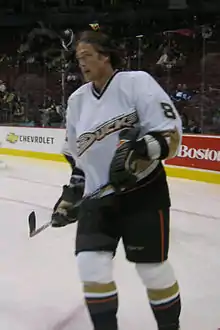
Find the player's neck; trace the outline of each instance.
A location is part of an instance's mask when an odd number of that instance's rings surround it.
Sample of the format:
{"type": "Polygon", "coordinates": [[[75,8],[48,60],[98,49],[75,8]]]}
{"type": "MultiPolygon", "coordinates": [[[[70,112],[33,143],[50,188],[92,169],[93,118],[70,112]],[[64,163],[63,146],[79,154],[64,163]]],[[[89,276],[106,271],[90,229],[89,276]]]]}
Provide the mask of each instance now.
{"type": "Polygon", "coordinates": [[[108,82],[109,80],[114,74],[116,70],[112,69],[114,68],[108,67],[110,68],[106,68],[105,72],[103,72],[100,76],[100,78],[93,82],[94,85],[96,90],[100,91],[101,92],[102,90],[108,82]]]}

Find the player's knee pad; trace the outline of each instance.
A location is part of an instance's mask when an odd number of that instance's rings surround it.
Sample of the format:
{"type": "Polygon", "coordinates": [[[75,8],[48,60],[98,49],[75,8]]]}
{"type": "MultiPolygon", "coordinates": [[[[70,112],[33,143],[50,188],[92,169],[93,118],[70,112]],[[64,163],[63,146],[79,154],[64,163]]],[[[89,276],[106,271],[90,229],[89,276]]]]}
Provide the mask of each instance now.
{"type": "Polygon", "coordinates": [[[136,264],[136,269],[143,283],[147,288],[156,289],[160,288],[161,289],[166,288],[174,284],[176,281],[175,275],[173,269],[168,260],[162,263],[136,264]]]}
{"type": "Polygon", "coordinates": [[[112,257],[112,253],[108,252],[99,251],[95,252],[90,251],[88,252],[79,252],[76,258],[79,272],[81,281],[85,283],[85,282],[90,283],[88,282],[105,283],[109,283],[113,281],[113,270],[112,257]]]}

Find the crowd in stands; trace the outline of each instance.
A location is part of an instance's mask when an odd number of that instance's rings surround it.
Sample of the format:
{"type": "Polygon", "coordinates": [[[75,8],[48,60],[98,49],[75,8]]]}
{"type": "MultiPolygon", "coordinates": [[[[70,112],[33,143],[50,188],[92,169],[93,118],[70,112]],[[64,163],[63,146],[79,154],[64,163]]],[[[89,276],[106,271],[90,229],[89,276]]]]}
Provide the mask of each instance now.
{"type": "MultiPolygon", "coordinates": [[[[196,134],[204,133],[209,134],[220,134],[220,128],[220,52],[218,24],[211,24],[195,29],[189,28],[166,31],[162,31],[149,37],[149,30],[147,37],[143,34],[136,37],[125,37],[120,40],[120,47],[124,50],[125,69],[139,69],[149,71],[169,94],[176,106],[182,118],[184,132],[196,134]]],[[[39,63],[33,58],[29,57],[28,61],[20,62],[14,60],[20,46],[12,40],[12,43],[4,43],[4,54],[0,46],[1,57],[0,62],[0,125],[7,125],[36,126],[43,127],[52,126],[59,127],[65,125],[65,109],[67,98],[82,82],[80,74],[73,57],[64,62],[59,59],[53,63],[39,63]]]]}

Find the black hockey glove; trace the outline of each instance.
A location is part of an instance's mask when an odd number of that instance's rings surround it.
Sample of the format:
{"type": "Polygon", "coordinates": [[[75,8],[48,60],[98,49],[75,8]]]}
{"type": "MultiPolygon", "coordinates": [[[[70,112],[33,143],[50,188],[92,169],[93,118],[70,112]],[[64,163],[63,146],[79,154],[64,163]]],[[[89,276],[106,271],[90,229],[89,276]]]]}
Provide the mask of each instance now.
{"type": "Polygon", "coordinates": [[[137,153],[136,149],[137,141],[140,130],[139,128],[132,128],[130,129],[125,129],[120,132],[119,137],[120,141],[119,146],[117,149],[110,165],[109,179],[111,184],[115,189],[116,191],[125,188],[130,188],[136,184],[137,178],[135,174],[136,170],[136,161],[142,157],[137,153]]]}
{"type": "Polygon", "coordinates": [[[61,196],[55,205],[54,208],[51,221],[52,227],[62,227],[75,222],[77,221],[77,217],[79,209],[79,208],[74,206],[77,202],[81,200],[83,195],[84,189],[84,181],[79,181],[81,182],[76,183],[72,186],[66,186],[68,185],[63,186],[63,191],[61,196]]]}

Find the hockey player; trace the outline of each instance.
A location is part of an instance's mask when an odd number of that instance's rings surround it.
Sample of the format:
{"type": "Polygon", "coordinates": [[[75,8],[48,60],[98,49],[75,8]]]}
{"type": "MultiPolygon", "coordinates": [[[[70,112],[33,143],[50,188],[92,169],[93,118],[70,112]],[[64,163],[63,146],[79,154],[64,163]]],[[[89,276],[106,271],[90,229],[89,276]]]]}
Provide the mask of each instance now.
{"type": "Polygon", "coordinates": [[[85,300],[95,330],[118,330],[117,316],[118,304],[117,288],[113,278],[113,260],[119,240],[122,239],[127,260],[135,264],[137,272],[143,282],[149,302],[159,330],[178,330],[181,305],[179,287],[171,265],[168,260],[170,220],[170,196],[165,171],[161,160],[176,156],[181,140],[181,120],[170,98],[150,75],[141,71],[119,72],[120,58],[117,52],[117,48],[109,38],[100,32],[86,31],[81,34],[76,45],[76,54],[82,73],[89,82],[81,87],[71,95],[68,102],[67,121],[68,143],[77,165],[85,175],[84,201],[80,207],[76,240],[76,254],[80,277],[83,285],[85,300]],[[88,197],[99,188],[99,198],[88,197]]]}

